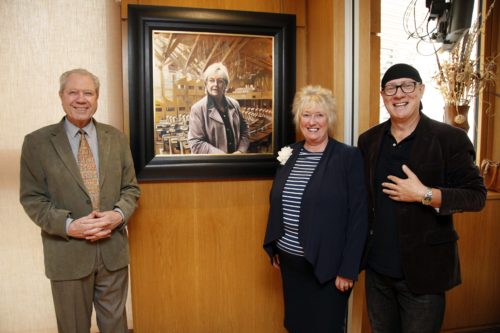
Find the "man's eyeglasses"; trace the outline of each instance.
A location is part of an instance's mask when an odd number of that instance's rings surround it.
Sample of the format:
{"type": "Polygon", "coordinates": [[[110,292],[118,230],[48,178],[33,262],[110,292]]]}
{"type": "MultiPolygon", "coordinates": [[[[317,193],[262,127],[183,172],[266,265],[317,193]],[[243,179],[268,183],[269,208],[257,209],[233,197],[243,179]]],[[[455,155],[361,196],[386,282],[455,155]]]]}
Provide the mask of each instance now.
{"type": "Polygon", "coordinates": [[[422,83],[416,82],[405,82],[400,85],[386,85],[382,90],[383,94],[387,96],[392,96],[396,94],[397,93],[397,89],[399,88],[403,91],[402,92],[407,94],[410,93],[414,92],[417,85],[422,83]]]}

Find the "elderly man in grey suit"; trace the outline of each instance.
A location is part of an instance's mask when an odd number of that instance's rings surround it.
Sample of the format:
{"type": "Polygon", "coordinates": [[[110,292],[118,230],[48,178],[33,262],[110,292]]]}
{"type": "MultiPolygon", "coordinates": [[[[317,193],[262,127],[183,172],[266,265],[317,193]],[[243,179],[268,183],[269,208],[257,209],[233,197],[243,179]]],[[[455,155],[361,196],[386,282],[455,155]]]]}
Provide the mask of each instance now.
{"type": "Polygon", "coordinates": [[[59,95],[66,115],[59,123],[44,127],[26,136],[22,148],[20,180],[20,201],[29,217],[40,227],[43,244],[46,276],[50,279],[59,332],[90,332],[92,305],[96,308],[97,322],[100,332],[128,332],[125,307],[128,285],[128,247],[126,225],[135,209],[140,193],[126,136],[115,128],[95,121],[93,116],[97,109],[99,92],[99,79],[85,69],[75,69],[61,74],[59,95]]]}

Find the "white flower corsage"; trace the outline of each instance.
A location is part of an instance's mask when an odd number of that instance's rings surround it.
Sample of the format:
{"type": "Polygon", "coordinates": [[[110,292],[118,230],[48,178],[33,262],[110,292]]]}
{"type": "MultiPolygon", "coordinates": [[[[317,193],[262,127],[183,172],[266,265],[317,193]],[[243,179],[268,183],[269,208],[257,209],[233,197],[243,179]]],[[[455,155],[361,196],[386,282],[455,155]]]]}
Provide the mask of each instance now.
{"type": "Polygon", "coordinates": [[[285,165],[287,161],[292,154],[293,150],[290,146],[285,146],[278,152],[278,156],[277,159],[280,163],[281,165],[285,165]]]}

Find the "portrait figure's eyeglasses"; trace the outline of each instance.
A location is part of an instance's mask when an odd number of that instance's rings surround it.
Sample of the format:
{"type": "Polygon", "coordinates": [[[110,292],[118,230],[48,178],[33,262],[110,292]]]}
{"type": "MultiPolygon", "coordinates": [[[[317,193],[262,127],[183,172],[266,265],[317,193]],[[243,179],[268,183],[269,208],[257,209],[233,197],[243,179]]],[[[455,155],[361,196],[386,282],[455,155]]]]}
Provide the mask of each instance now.
{"type": "Polygon", "coordinates": [[[414,92],[417,85],[422,83],[411,81],[413,82],[405,82],[400,85],[386,85],[382,90],[383,94],[387,96],[392,96],[396,94],[397,93],[397,89],[400,88],[402,92],[407,94],[410,93],[414,92]]]}
{"type": "Polygon", "coordinates": [[[217,79],[211,77],[206,80],[210,83],[216,83],[217,85],[221,85],[225,84],[225,81],[222,79],[217,79]]]}

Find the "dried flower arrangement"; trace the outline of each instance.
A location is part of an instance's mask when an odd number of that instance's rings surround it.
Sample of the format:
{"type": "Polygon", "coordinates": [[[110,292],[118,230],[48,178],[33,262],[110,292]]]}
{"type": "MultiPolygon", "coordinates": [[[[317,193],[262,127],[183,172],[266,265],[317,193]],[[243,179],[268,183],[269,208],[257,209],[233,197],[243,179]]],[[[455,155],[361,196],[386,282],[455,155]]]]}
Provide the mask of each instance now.
{"type": "Polygon", "coordinates": [[[446,105],[450,108],[456,110],[456,115],[450,123],[459,127],[467,126],[466,131],[468,128],[466,114],[469,105],[472,99],[478,95],[487,85],[495,83],[495,74],[496,67],[495,63],[496,57],[492,59],[484,59],[480,66],[479,60],[474,57],[475,46],[479,38],[484,31],[485,27],[485,23],[495,3],[495,0],[489,8],[483,21],[480,21],[480,14],[468,30],[466,30],[460,39],[452,48],[449,52],[444,52],[440,55],[448,56],[443,61],[436,52],[438,68],[438,72],[433,78],[437,85],[444,99],[446,105]],[[459,112],[459,108],[465,110],[465,115],[459,112]]]}

